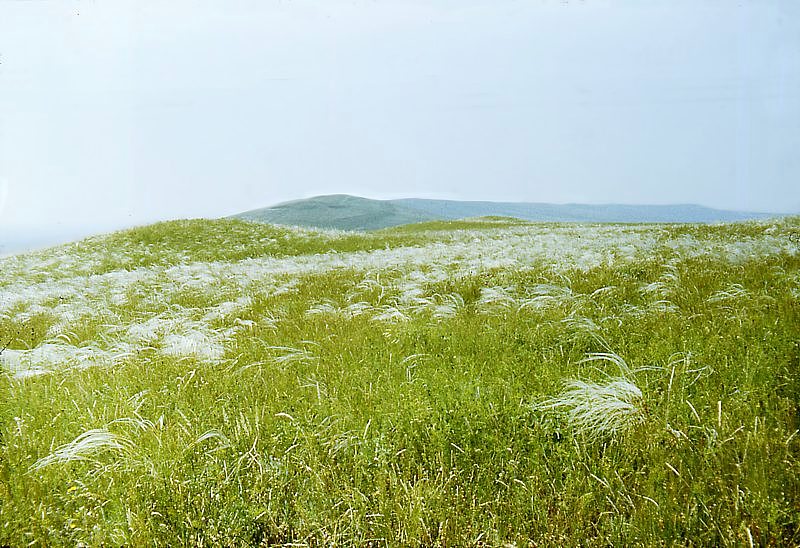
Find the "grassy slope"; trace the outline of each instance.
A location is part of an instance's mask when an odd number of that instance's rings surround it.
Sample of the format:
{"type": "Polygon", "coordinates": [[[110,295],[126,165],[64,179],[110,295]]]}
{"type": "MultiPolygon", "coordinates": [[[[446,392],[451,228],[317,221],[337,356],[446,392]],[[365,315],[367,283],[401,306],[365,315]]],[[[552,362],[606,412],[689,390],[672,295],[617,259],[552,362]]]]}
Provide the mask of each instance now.
{"type": "Polygon", "coordinates": [[[284,203],[270,208],[259,209],[243,213],[236,216],[243,219],[264,222],[291,225],[341,229],[346,230],[371,230],[435,219],[439,217],[430,214],[386,201],[374,200],[345,195],[330,195],[284,203]]]}
{"type": "Polygon", "coordinates": [[[67,347],[114,354],[106,366],[87,367],[75,358],[38,377],[0,379],[0,543],[52,545],[269,545],[290,542],[390,545],[615,544],[797,544],[800,483],[798,400],[800,393],[800,266],[798,221],[722,226],[589,227],[531,226],[498,220],[418,225],[367,235],[298,232],[236,221],[165,223],[3,262],[0,299],[3,334],[16,333],[8,349],[40,346],[48,336],[67,347]],[[617,352],[635,371],[627,377],[641,389],[630,424],[609,436],[578,430],[567,415],[540,406],[574,377],[603,383],[620,371],[601,362],[580,363],[588,352],[617,352]],[[129,326],[162,319],[165,331],[137,340],[129,326]]]}

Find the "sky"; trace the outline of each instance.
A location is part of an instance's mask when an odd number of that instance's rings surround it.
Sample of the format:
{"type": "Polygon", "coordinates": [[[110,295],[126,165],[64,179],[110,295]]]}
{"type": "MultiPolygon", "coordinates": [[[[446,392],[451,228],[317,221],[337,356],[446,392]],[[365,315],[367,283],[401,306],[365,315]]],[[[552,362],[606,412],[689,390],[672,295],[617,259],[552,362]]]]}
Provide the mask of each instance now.
{"type": "Polygon", "coordinates": [[[0,0],[0,241],[43,232],[73,233],[105,230],[175,218],[218,217],[318,194],[346,193],[375,198],[411,197],[568,203],[697,204],[726,209],[800,213],[800,3],[793,0],[568,0],[427,0],[92,1],[0,0]]]}

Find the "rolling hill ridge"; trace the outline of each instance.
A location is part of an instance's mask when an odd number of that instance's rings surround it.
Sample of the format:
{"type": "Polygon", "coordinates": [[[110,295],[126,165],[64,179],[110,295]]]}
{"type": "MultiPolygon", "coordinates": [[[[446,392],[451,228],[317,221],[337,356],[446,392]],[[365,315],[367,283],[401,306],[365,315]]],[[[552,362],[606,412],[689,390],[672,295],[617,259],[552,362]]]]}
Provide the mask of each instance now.
{"type": "Polygon", "coordinates": [[[460,219],[469,217],[496,216],[513,217],[528,221],[549,222],[575,222],[656,223],[660,222],[693,223],[728,222],[768,218],[776,215],[767,213],[720,210],[692,204],[661,205],[587,204],[558,204],[514,202],[466,201],[419,199],[378,200],[348,195],[326,195],[282,203],[269,207],[244,212],[233,216],[240,219],[278,224],[349,230],[373,230],[417,222],[460,219]]]}

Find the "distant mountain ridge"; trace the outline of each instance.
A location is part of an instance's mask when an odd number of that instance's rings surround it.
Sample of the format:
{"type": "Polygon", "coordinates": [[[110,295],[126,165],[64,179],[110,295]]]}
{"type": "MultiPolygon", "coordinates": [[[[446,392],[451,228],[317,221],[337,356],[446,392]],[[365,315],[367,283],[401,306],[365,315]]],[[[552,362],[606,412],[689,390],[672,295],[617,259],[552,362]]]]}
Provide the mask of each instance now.
{"type": "Polygon", "coordinates": [[[347,195],[327,195],[281,203],[270,207],[243,212],[232,217],[269,223],[349,230],[373,230],[417,222],[458,219],[472,217],[495,216],[515,217],[523,220],[546,222],[686,223],[728,222],[775,217],[769,213],[720,210],[692,204],[660,205],[640,205],[606,204],[601,205],[439,200],[413,198],[390,200],[377,200],[347,195]]]}
{"type": "Polygon", "coordinates": [[[755,212],[744,212],[715,209],[693,204],[656,205],[592,204],[562,204],[514,202],[461,201],[418,199],[411,198],[391,201],[417,210],[451,219],[467,217],[493,215],[509,216],[531,221],[564,222],[616,222],[620,223],[659,222],[688,222],[693,223],[726,222],[773,217],[774,214],[755,212]]]}
{"type": "Polygon", "coordinates": [[[442,217],[389,201],[376,200],[346,195],[328,195],[282,203],[271,207],[246,212],[233,216],[238,218],[269,223],[349,230],[373,230],[393,226],[440,219],[442,217]]]}

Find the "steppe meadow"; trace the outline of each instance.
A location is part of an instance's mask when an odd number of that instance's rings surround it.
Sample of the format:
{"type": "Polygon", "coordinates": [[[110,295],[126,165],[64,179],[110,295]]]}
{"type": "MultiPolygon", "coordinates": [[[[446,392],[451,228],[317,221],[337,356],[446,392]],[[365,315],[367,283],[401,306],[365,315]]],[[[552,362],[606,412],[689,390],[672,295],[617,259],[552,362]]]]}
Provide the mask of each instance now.
{"type": "Polygon", "coordinates": [[[534,224],[501,217],[422,223],[365,233],[290,228],[228,219],[165,222],[0,259],[0,544],[16,546],[466,546],[676,545],[789,546],[800,544],[800,220],[796,218],[714,225],[534,224]]]}

